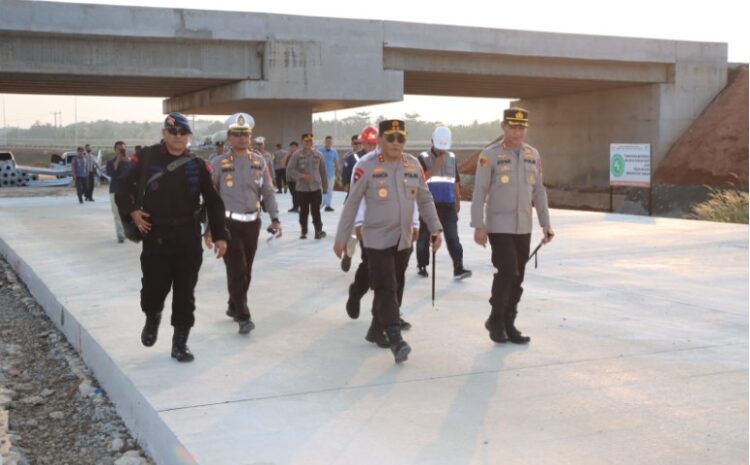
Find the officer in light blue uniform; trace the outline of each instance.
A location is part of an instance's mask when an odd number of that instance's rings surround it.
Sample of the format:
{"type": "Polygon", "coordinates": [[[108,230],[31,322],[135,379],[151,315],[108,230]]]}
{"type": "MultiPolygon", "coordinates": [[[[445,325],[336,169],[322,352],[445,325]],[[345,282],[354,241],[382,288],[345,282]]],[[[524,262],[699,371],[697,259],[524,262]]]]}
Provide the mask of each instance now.
{"type": "MultiPolygon", "coordinates": [[[[463,279],[471,276],[471,271],[463,267],[463,249],[458,236],[458,215],[461,205],[460,179],[455,154],[449,151],[452,141],[450,129],[446,127],[439,127],[433,132],[431,149],[420,154],[419,160],[424,170],[428,188],[432,194],[440,221],[442,225],[447,247],[453,263],[454,279],[463,279]]],[[[420,220],[420,233],[417,245],[417,258],[418,274],[426,278],[428,274],[426,269],[429,264],[429,233],[424,222],[420,220]]]]}

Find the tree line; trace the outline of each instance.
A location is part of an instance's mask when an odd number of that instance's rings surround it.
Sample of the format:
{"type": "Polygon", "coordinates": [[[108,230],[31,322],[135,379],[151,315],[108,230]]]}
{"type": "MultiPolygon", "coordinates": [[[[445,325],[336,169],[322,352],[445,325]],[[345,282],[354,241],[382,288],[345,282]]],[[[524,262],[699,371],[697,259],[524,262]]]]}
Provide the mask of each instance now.
{"type": "MultiPolygon", "coordinates": [[[[109,146],[116,140],[126,140],[129,145],[154,143],[158,138],[163,122],[135,121],[117,122],[106,120],[99,120],[91,122],[81,122],[56,127],[49,123],[43,124],[37,121],[28,128],[8,127],[0,129],[0,145],[13,146],[71,146],[89,143],[95,146],[109,146]]],[[[313,119],[313,132],[321,141],[325,135],[334,136],[336,145],[348,145],[351,136],[358,133],[368,124],[375,125],[387,117],[380,115],[374,118],[369,112],[359,112],[352,116],[336,120],[326,120],[319,118],[313,119]]],[[[475,121],[470,124],[454,125],[447,125],[452,131],[454,145],[475,146],[484,144],[495,138],[500,132],[500,120],[482,123],[475,121]]],[[[408,112],[404,117],[411,141],[424,143],[429,141],[434,128],[443,124],[439,121],[428,121],[420,119],[420,115],[408,112]]],[[[194,144],[211,141],[206,139],[217,132],[225,129],[223,122],[197,119],[194,123],[194,144]]],[[[283,141],[284,146],[291,141],[283,141]]]]}

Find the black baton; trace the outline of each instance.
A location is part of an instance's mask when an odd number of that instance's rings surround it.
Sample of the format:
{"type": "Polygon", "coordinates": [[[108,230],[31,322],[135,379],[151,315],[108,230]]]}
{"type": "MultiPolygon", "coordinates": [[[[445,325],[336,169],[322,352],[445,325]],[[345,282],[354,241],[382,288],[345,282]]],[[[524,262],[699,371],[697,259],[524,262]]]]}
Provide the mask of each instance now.
{"type": "Polygon", "coordinates": [[[432,292],[432,306],[434,309],[435,297],[435,284],[436,256],[436,252],[434,246],[435,241],[437,236],[432,236],[432,292]]]}
{"type": "Polygon", "coordinates": [[[537,258],[537,254],[540,249],[544,244],[544,240],[543,238],[540,242],[530,255],[527,260],[526,263],[528,263],[531,259],[533,257],[535,261],[535,269],[537,268],[538,264],[537,258]]]}

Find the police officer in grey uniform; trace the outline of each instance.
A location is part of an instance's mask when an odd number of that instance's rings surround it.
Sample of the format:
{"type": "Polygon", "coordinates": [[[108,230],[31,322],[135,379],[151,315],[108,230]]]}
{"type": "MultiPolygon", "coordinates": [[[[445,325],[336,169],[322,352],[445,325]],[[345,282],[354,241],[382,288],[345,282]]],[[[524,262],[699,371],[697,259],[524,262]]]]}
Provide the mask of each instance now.
{"type": "MultiPolygon", "coordinates": [[[[261,224],[260,213],[261,195],[271,220],[272,232],[280,234],[281,230],[270,169],[264,157],[250,148],[250,139],[254,125],[253,117],[246,113],[236,113],[229,118],[227,124],[227,140],[230,146],[230,151],[214,159],[212,163],[212,181],[225,206],[226,226],[230,233],[230,238],[226,253],[223,258],[225,262],[229,297],[227,315],[238,321],[240,334],[248,334],[254,327],[247,301],[247,294],[251,280],[252,269],[261,224]]],[[[205,239],[207,245],[211,248],[211,236],[208,232],[205,239]]]]}
{"type": "Polygon", "coordinates": [[[498,270],[493,280],[490,302],[492,311],[485,325],[492,341],[499,343],[509,341],[518,344],[528,343],[531,338],[522,334],[515,326],[517,307],[521,297],[525,266],[529,254],[532,223],[532,202],[537,211],[538,220],[543,229],[544,243],[550,242],[554,236],[550,222],[546,190],[543,184],[541,159],[537,150],[524,142],[529,124],[528,111],[520,108],[505,109],[502,125],[504,138],[482,150],[477,164],[471,211],[471,225],[475,228],[474,241],[485,248],[489,239],[492,251],[492,264],[498,270]]]}
{"type": "Polygon", "coordinates": [[[326,193],[333,186],[328,186],[326,170],[323,155],[313,148],[314,139],[312,133],[302,134],[303,148],[295,152],[290,158],[287,165],[287,177],[294,179],[296,184],[295,189],[300,207],[299,218],[301,229],[301,239],[307,239],[308,217],[311,210],[315,231],[315,239],[321,239],[327,235],[323,230],[320,212],[320,207],[322,200],[322,194],[326,193]]]}
{"type": "Polygon", "coordinates": [[[373,311],[385,331],[396,363],[400,363],[406,360],[411,349],[401,335],[398,295],[399,281],[403,279],[412,249],[413,215],[416,202],[419,212],[433,235],[433,248],[438,249],[441,243],[441,225],[429,190],[426,185],[422,170],[416,158],[402,151],[407,138],[404,122],[399,120],[386,120],[379,124],[379,144],[382,151],[364,156],[355,166],[349,196],[345,203],[339,223],[334,248],[335,255],[341,258],[352,230],[361,198],[365,203],[365,213],[362,225],[362,241],[368,257],[370,284],[374,291],[373,311]]]}

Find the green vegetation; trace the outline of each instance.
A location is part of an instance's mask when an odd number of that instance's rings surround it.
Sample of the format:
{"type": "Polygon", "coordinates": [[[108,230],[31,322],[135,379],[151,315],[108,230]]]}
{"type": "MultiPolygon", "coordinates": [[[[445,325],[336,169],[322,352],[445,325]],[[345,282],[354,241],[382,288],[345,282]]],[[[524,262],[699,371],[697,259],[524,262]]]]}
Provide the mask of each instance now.
{"type": "Polygon", "coordinates": [[[749,212],[748,207],[748,192],[731,189],[710,188],[709,199],[693,208],[693,215],[698,219],[709,221],[749,224],[748,223],[749,212]]]}
{"type": "MultiPolygon", "coordinates": [[[[115,140],[125,140],[131,148],[137,144],[146,145],[158,142],[162,122],[115,122],[107,120],[90,122],[81,122],[60,127],[38,122],[26,129],[11,127],[0,129],[0,145],[12,147],[70,147],[66,150],[75,150],[75,146],[89,143],[97,149],[110,150],[115,140]]],[[[375,125],[386,117],[382,115],[374,117],[367,112],[360,112],[355,115],[335,121],[317,118],[313,122],[313,131],[322,144],[323,136],[332,135],[338,145],[348,145],[351,136],[359,133],[368,124],[375,125]]],[[[496,138],[500,131],[500,121],[481,123],[476,121],[467,125],[449,125],[453,133],[454,145],[475,146],[482,145],[496,138]]],[[[435,127],[443,123],[436,121],[424,121],[419,119],[420,114],[408,113],[403,117],[407,123],[410,141],[427,143],[435,127]]],[[[197,120],[194,123],[194,146],[200,145],[216,132],[224,129],[223,121],[197,120]]],[[[271,148],[278,142],[286,146],[289,141],[267,141],[271,148]]]]}

